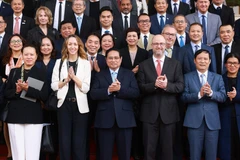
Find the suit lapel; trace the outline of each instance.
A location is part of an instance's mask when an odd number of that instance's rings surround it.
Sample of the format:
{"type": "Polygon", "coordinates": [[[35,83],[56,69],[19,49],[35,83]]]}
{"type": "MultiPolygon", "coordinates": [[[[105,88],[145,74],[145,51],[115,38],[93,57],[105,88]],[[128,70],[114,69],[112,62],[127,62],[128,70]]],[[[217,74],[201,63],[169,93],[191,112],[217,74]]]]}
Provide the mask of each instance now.
{"type": "Polygon", "coordinates": [[[121,66],[118,71],[117,78],[119,82],[122,82],[123,80],[124,75],[123,77],[124,73],[124,72],[121,68],[121,66]]]}
{"type": "Polygon", "coordinates": [[[196,11],[194,14],[194,18],[195,22],[197,22],[201,24],[200,19],[199,21],[198,13],[196,11]]]}
{"type": "MultiPolygon", "coordinates": [[[[169,59],[166,55],[165,57],[165,60],[164,61],[162,70],[161,75],[162,75],[166,74],[169,67],[170,67],[169,64],[169,59]]],[[[156,70],[156,69],[155,68],[155,70],[156,70]]]]}
{"type": "Polygon", "coordinates": [[[104,69],[104,74],[106,79],[109,84],[112,84],[112,79],[111,74],[109,68],[105,70],[104,69]]]}
{"type": "Polygon", "coordinates": [[[215,77],[213,75],[209,70],[208,73],[207,81],[210,86],[212,86],[213,78],[215,77]]]}
{"type": "Polygon", "coordinates": [[[198,85],[199,90],[202,86],[197,72],[196,70],[193,74],[193,80],[196,84],[197,87],[198,85]]]}

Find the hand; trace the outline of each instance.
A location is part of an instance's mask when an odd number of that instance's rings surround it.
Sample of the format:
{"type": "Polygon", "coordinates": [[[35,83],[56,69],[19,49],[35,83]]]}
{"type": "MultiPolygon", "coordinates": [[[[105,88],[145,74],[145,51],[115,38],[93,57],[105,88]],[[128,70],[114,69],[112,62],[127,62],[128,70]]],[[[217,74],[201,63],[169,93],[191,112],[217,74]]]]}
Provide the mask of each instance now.
{"type": "Polygon", "coordinates": [[[137,65],[136,67],[132,69],[132,72],[135,74],[138,72],[139,66],[137,65]]]}
{"type": "Polygon", "coordinates": [[[200,93],[201,97],[203,97],[205,95],[209,96],[212,92],[211,87],[207,81],[202,87],[201,86],[200,93]]]}
{"type": "Polygon", "coordinates": [[[232,99],[236,97],[237,92],[235,87],[231,87],[234,89],[232,91],[228,92],[227,93],[228,98],[229,96],[230,101],[232,101],[232,99]]]}
{"type": "Polygon", "coordinates": [[[73,79],[75,75],[75,73],[73,67],[71,66],[68,71],[68,77],[71,79],[73,79]]]}
{"type": "MultiPolygon", "coordinates": [[[[28,87],[28,82],[23,82],[25,81],[21,82],[19,80],[19,83],[17,83],[18,85],[21,89],[22,90],[23,90],[27,91],[29,86],[28,87]]],[[[18,93],[18,92],[17,91],[17,93],[18,93]]]]}
{"type": "Polygon", "coordinates": [[[96,72],[100,72],[100,68],[99,67],[98,62],[95,57],[93,61],[92,64],[93,62],[93,67],[96,72]]]}
{"type": "Polygon", "coordinates": [[[158,82],[158,87],[162,89],[166,89],[167,87],[168,80],[165,74],[162,76],[158,76],[157,80],[158,82]]]}
{"type": "Polygon", "coordinates": [[[20,84],[16,83],[16,93],[20,93],[22,90],[22,88],[18,85],[20,84]]]}
{"type": "Polygon", "coordinates": [[[116,78],[116,81],[111,84],[108,89],[108,90],[110,93],[118,91],[121,89],[121,84],[116,78]]]}

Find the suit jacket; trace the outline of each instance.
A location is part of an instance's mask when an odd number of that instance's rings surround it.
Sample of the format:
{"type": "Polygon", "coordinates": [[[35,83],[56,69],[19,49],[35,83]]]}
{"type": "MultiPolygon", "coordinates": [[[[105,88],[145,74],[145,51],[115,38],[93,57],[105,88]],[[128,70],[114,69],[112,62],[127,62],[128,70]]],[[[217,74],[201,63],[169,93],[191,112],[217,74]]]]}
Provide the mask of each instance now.
{"type": "MultiPolygon", "coordinates": [[[[82,83],[82,87],[80,88],[79,89],[75,82],[74,88],[75,86],[75,93],[77,101],[78,108],[80,113],[88,113],[89,111],[88,103],[87,98],[87,92],[88,92],[90,88],[91,72],[91,67],[89,61],[82,59],[79,56],[78,60],[77,71],[75,75],[79,78],[82,83]]],[[[61,88],[58,87],[58,83],[64,79],[68,77],[68,70],[67,59],[64,60],[61,69],[59,74],[59,69],[61,59],[58,59],[56,62],[53,70],[51,87],[53,91],[58,91],[57,93],[58,103],[57,107],[60,108],[62,105],[65,99],[68,92],[69,86],[68,84],[65,85],[61,88]],[[60,81],[59,79],[59,75],[60,73],[60,81]]]]}
{"type": "Polygon", "coordinates": [[[5,33],[4,37],[3,37],[1,46],[0,51],[0,57],[4,57],[2,56],[6,55],[7,50],[8,46],[7,48],[8,44],[8,42],[11,36],[9,34],[5,33]]]}
{"type": "Polygon", "coordinates": [[[74,26],[76,26],[76,32],[75,34],[79,36],[85,43],[87,39],[90,34],[96,31],[97,28],[95,19],[84,14],[83,17],[81,27],[81,31],[79,31],[78,26],[75,15],[73,14],[71,18],[71,20],[74,26]]]}
{"type": "MultiPolygon", "coordinates": [[[[27,35],[28,31],[35,27],[35,24],[33,19],[29,17],[23,15],[21,21],[20,34],[23,38],[27,39],[27,35]]],[[[13,15],[10,16],[5,18],[5,22],[7,23],[7,26],[5,30],[6,32],[7,33],[11,35],[13,34],[13,20],[14,22],[13,18],[14,19],[13,15]]]]}
{"type": "Polygon", "coordinates": [[[235,21],[234,29],[235,33],[234,39],[235,41],[239,41],[240,39],[240,19],[239,19],[235,21]]]}
{"type": "MultiPolygon", "coordinates": [[[[220,44],[216,44],[212,46],[214,49],[216,58],[217,66],[217,72],[218,74],[222,74],[222,55],[226,53],[222,53],[222,43],[218,43],[220,44]]],[[[239,54],[240,48],[240,43],[238,43],[234,41],[233,41],[231,49],[231,52],[234,52],[240,56],[240,52],[239,54]]]]}
{"type": "Polygon", "coordinates": [[[218,109],[218,102],[224,102],[226,99],[226,94],[223,80],[221,75],[219,75],[215,73],[209,71],[208,74],[207,81],[211,87],[213,93],[211,98],[206,96],[201,98],[201,99],[198,98],[198,94],[202,86],[200,82],[200,80],[197,71],[194,71],[184,75],[185,86],[184,91],[182,95],[182,100],[188,105],[184,121],[184,126],[192,128],[199,128],[202,123],[203,119],[205,119],[207,125],[210,130],[216,130],[221,128],[220,123],[220,121],[218,109]]]}
{"type": "Polygon", "coordinates": [[[57,40],[55,40],[54,45],[55,43],[56,57],[58,59],[62,57],[61,50],[62,52],[62,47],[64,42],[64,38],[60,37],[62,38],[60,38],[57,40]]]}
{"type": "MultiPolygon", "coordinates": [[[[122,15],[120,13],[120,16],[115,16],[112,24],[113,28],[114,28],[122,32],[124,31],[123,21],[125,20],[122,19],[122,15]]],[[[130,24],[129,28],[138,28],[137,23],[137,15],[130,14],[130,24]]]]}
{"type": "MultiPolygon", "coordinates": [[[[155,34],[153,35],[160,34],[161,34],[161,31],[159,22],[157,16],[157,14],[153,15],[150,17],[151,24],[150,33],[155,34]]],[[[173,22],[173,17],[174,19],[173,15],[167,14],[166,13],[166,18],[165,25],[168,24],[172,24],[173,22]]]]}
{"type": "MultiPolygon", "coordinates": [[[[146,50],[148,51],[152,49],[151,43],[152,45],[152,39],[154,35],[153,34],[149,34],[148,42],[146,50]]],[[[140,37],[138,41],[138,44],[137,44],[140,48],[144,49],[144,45],[142,37],[140,37]]]]}
{"type": "MultiPolygon", "coordinates": [[[[8,114],[7,119],[6,121],[10,123],[26,124],[39,124],[43,123],[43,119],[41,103],[40,101],[46,101],[48,97],[48,90],[46,78],[46,74],[45,70],[37,68],[36,66],[33,66],[29,72],[28,77],[31,77],[41,81],[44,82],[43,86],[41,90],[38,90],[34,88],[29,86],[29,87],[26,93],[26,97],[28,97],[36,99],[36,103],[22,98],[20,98],[21,92],[20,94],[16,94],[16,84],[17,80],[21,79],[21,68],[16,68],[11,70],[7,84],[5,92],[5,96],[10,102],[8,106],[8,114]]],[[[26,81],[27,77],[24,77],[24,81],[26,81]]]]}
{"type": "Polygon", "coordinates": [[[134,63],[132,64],[130,55],[128,47],[126,48],[122,48],[120,51],[121,57],[122,55],[122,60],[121,67],[131,70],[141,63],[142,62],[147,59],[148,59],[148,53],[147,51],[143,49],[138,47],[138,48],[135,59],[134,58],[134,63]]]}
{"type": "MultiPolygon", "coordinates": [[[[210,45],[216,44],[221,42],[219,35],[219,27],[222,25],[220,17],[218,15],[214,14],[208,12],[207,24],[207,44],[210,45]]],[[[197,22],[201,24],[201,23],[198,16],[198,12],[197,12],[190,14],[186,16],[187,22],[188,20],[188,25],[186,29],[187,33],[189,30],[189,28],[192,23],[197,22]]]]}
{"type": "Polygon", "coordinates": [[[93,100],[97,100],[98,102],[94,126],[97,128],[109,128],[113,127],[115,122],[119,128],[130,128],[136,126],[133,109],[133,100],[139,96],[139,91],[136,79],[133,72],[126,69],[120,67],[117,76],[117,78],[121,84],[121,88],[120,88],[119,92],[108,94],[108,87],[112,84],[112,80],[110,70],[108,69],[103,70],[96,74],[90,94],[93,100]]]}
{"type": "MultiPolygon", "coordinates": [[[[185,45],[190,43],[190,41],[191,41],[188,33],[186,33],[185,44],[185,45]]],[[[177,38],[174,44],[174,46],[180,47],[180,45],[178,40],[177,38]]]]}
{"type": "MultiPolygon", "coordinates": [[[[222,8],[220,16],[221,20],[223,25],[230,24],[232,26],[234,26],[235,19],[233,9],[225,5],[222,5],[222,8]]],[[[208,11],[212,13],[216,14],[218,13],[216,9],[214,7],[212,3],[209,7],[208,11]]]]}
{"type": "MultiPolygon", "coordinates": [[[[195,71],[196,69],[196,67],[194,63],[194,50],[193,52],[191,44],[188,44],[183,47],[181,47],[180,52],[183,52],[184,53],[183,64],[183,71],[184,75],[186,73],[192,72],[190,71],[195,71]]],[[[217,71],[216,59],[214,49],[215,48],[205,45],[206,44],[202,44],[201,47],[201,49],[205,49],[209,51],[210,53],[211,58],[211,62],[209,67],[209,71],[214,72],[216,73],[217,71]]]]}
{"type": "Polygon", "coordinates": [[[3,1],[2,2],[0,8],[0,15],[4,16],[2,17],[7,17],[12,15],[13,13],[13,9],[12,11],[11,5],[3,1]]]}
{"type": "MultiPolygon", "coordinates": [[[[179,8],[177,14],[178,16],[180,14],[185,16],[189,14],[190,14],[190,8],[188,4],[181,2],[180,1],[179,8]]],[[[171,1],[172,0],[168,1],[168,7],[166,12],[169,14],[173,15],[171,1]]]]}
{"type": "MultiPolygon", "coordinates": [[[[99,69],[100,67],[100,71],[106,69],[107,67],[105,56],[101,55],[102,54],[97,54],[96,59],[98,63],[99,69]]],[[[92,87],[93,80],[95,76],[95,75],[97,72],[93,69],[91,72],[91,85],[92,87]]]]}
{"type": "Polygon", "coordinates": [[[182,70],[181,65],[177,60],[166,57],[162,69],[161,75],[167,74],[166,75],[168,82],[166,90],[155,87],[155,82],[157,78],[157,74],[156,69],[154,65],[153,58],[150,58],[139,64],[138,78],[138,82],[141,93],[143,95],[140,114],[140,121],[148,123],[155,123],[159,115],[161,119],[164,124],[169,124],[174,123],[180,120],[179,111],[178,106],[177,95],[183,91],[184,85],[182,70]]]}

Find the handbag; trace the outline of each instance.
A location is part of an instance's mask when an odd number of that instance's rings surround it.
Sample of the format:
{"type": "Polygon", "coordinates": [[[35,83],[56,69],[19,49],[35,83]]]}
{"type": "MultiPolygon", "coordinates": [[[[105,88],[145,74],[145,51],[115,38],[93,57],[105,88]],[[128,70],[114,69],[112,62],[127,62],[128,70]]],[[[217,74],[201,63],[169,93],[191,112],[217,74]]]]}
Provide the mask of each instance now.
{"type": "Polygon", "coordinates": [[[53,153],[55,152],[53,139],[52,132],[52,128],[54,124],[47,124],[49,125],[45,125],[43,128],[42,135],[41,147],[41,151],[47,153],[53,153]]]}
{"type": "MultiPolygon", "coordinates": [[[[53,91],[49,96],[49,97],[45,104],[44,108],[48,110],[57,110],[57,106],[58,100],[57,95],[57,91],[53,91]]],[[[59,69],[59,82],[60,80],[60,73],[63,62],[61,59],[59,69]]]]}

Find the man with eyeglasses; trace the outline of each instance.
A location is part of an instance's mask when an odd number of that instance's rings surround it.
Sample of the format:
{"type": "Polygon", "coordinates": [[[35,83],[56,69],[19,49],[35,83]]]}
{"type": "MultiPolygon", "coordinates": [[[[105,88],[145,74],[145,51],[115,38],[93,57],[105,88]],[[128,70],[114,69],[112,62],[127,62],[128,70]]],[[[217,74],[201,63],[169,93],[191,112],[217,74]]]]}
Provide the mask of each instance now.
{"type": "Polygon", "coordinates": [[[209,70],[213,72],[217,72],[216,65],[216,60],[215,53],[213,47],[211,47],[207,45],[202,43],[203,32],[203,28],[201,24],[197,23],[192,23],[190,26],[189,32],[189,36],[191,41],[190,44],[187,44],[183,47],[181,47],[179,52],[183,53],[184,54],[183,63],[183,72],[184,74],[196,70],[196,67],[194,63],[194,55],[196,52],[197,51],[201,49],[205,49],[209,51],[211,58],[211,62],[209,68],[209,70]]]}
{"type": "Polygon", "coordinates": [[[143,123],[143,134],[144,156],[144,160],[155,160],[157,156],[164,160],[173,160],[173,149],[174,141],[176,134],[176,124],[180,119],[177,98],[179,94],[183,91],[184,87],[184,83],[183,79],[182,68],[180,62],[172,58],[168,58],[165,54],[166,45],[166,41],[162,35],[155,35],[152,40],[153,56],[143,62],[139,66],[139,71],[137,77],[140,90],[142,94],[142,101],[140,115],[140,119],[143,123]],[[160,148],[157,151],[157,146],[160,148]]]}
{"type": "Polygon", "coordinates": [[[187,26],[187,21],[185,17],[186,16],[180,15],[178,15],[174,17],[174,20],[173,25],[177,31],[176,37],[177,37],[174,45],[179,47],[183,47],[185,45],[190,43],[190,39],[188,33],[185,31],[187,26]]]}
{"type": "Polygon", "coordinates": [[[10,37],[10,35],[5,32],[5,30],[7,26],[7,25],[2,16],[0,16],[0,58],[6,55],[7,49],[9,47],[5,47],[8,46],[8,41],[10,37]]]}
{"type": "Polygon", "coordinates": [[[216,44],[212,46],[214,49],[216,58],[217,66],[217,73],[220,74],[224,74],[226,71],[226,69],[224,65],[224,59],[227,54],[231,52],[235,52],[239,55],[240,48],[240,44],[238,41],[234,41],[233,36],[234,38],[234,31],[232,26],[228,24],[229,25],[221,25],[219,29],[220,36],[221,42],[221,43],[216,44]]]}
{"type": "Polygon", "coordinates": [[[147,13],[143,13],[139,15],[137,20],[137,24],[140,31],[140,39],[138,40],[138,44],[137,44],[139,47],[148,51],[152,49],[151,43],[152,45],[152,39],[154,35],[150,33],[150,31],[151,23],[150,18],[147,13]]]}
{"type": "Polygon", "coordinates": [[[118,160],[129,160],[130,158],[131,147],[132,133],[132,128],[136,126],[136,124],[133,109],[133,100],[139,96],[139,92],[138,85],[133,72],[130,70],[120,67],[122,60],[120,53],[117,49],[111,48],[106,53],[106,61],[108,68],[101,71],[95,75],[92,87],[91,86],[90,94],[93,100],[97,100],[98,101],[94,126],[97,131],[97,137],[99,145],[99,157],[96,159],[103,160],[112,160],[112,156],[114,144],[115,140],[116,141],[118,153],[118,160]]]}
{"type": "Polygon", "coordinates": [[[73,0],[72,5],[72,9],[74,13],[71,19],[71,20],[74,25],[74,26],[78,26],[76,28],[76,35],[78,35],[85,44],[86,40],[91,33],[95,31],[96,31],[97,28],[95,19],[84,14],[85,8],[86,10],[86,5],[85,0],[73,0]]]}

